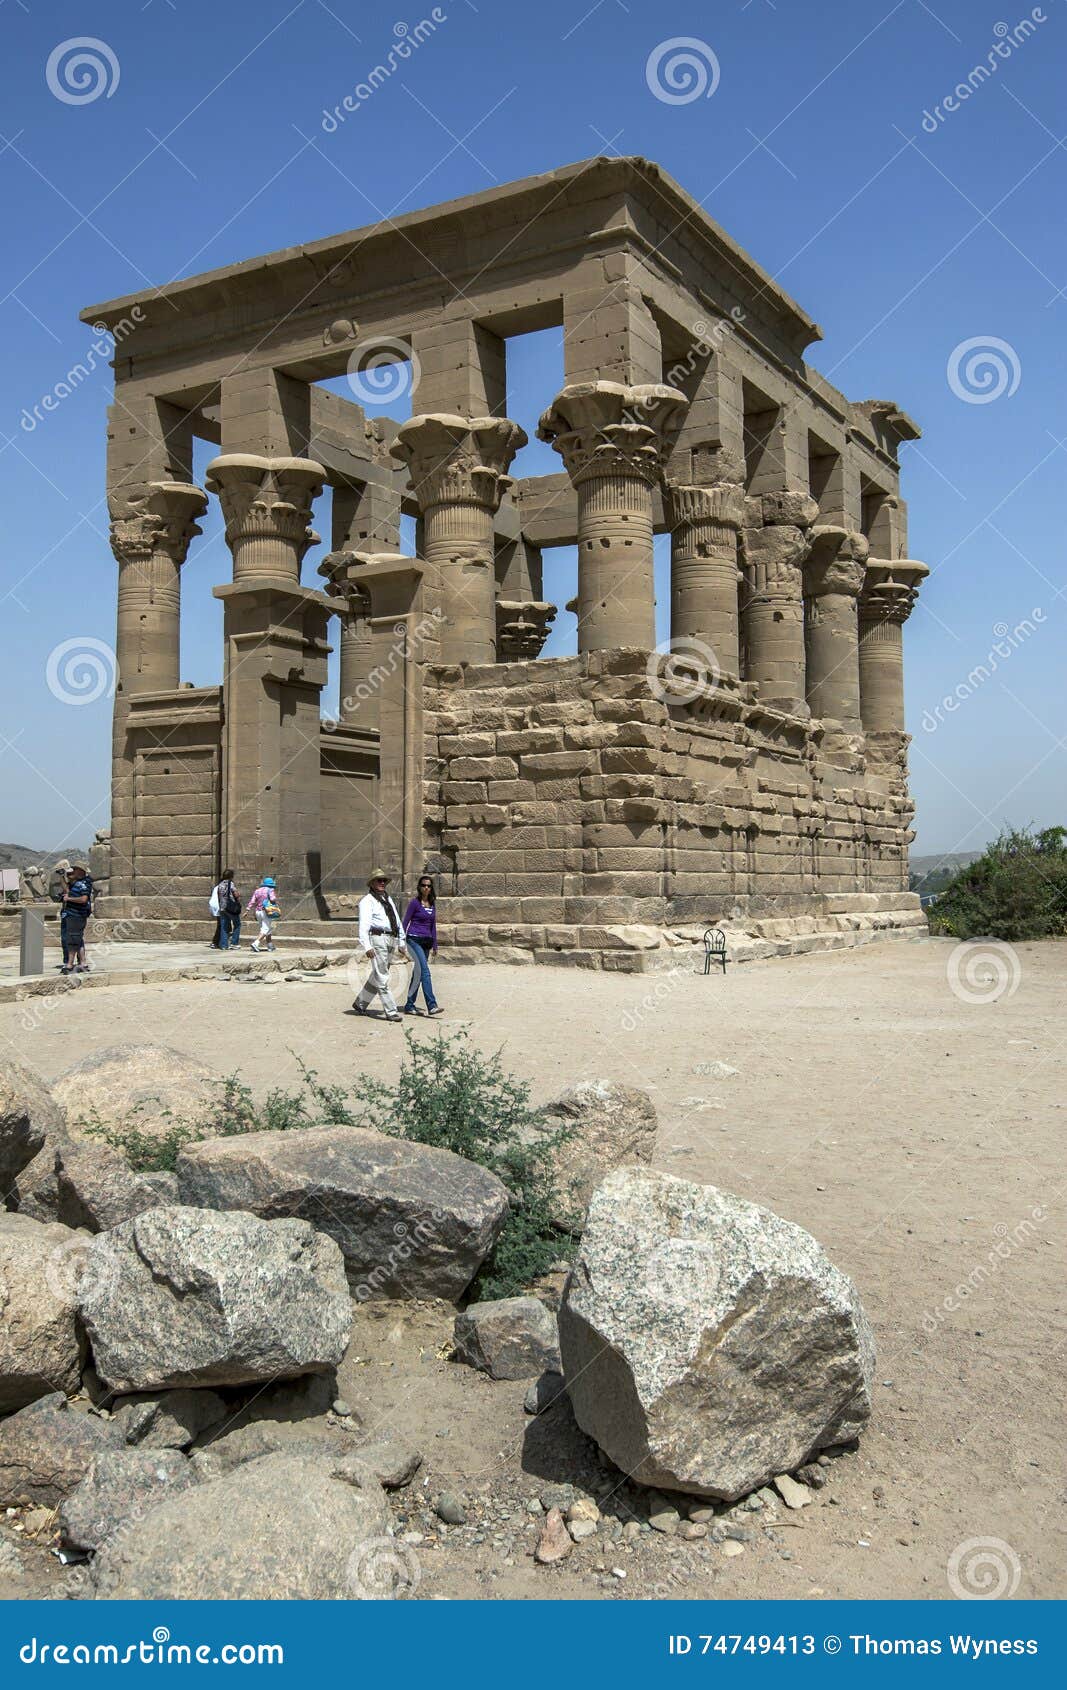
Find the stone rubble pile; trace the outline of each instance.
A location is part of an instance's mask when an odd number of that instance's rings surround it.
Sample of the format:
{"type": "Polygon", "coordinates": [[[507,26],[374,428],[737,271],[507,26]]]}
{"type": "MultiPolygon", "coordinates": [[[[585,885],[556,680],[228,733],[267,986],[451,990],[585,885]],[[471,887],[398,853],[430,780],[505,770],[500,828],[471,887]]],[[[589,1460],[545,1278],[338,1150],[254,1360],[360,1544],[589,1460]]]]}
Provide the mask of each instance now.
{"type": "MultiPolygon", "coordinates": [[[[0,1157],[8,1179],[8,1212],[0,1212],[0,1506],[85,1567],[79,1597],[349,1599],[410,1593],[419,1578],[414,1550],[425,1543],[491,1544],[547,1569],[597,1553],[624,1556],[663,1537],[739,1555],[753,1536],[745,1510],[761,1510],[770,1537],[778,1506],[797,1511],[825,1484],[825,1449],[854,1440],[869,1415],[874,1341],[854,1288],[802,1229],[745,1200],[653,1171],[657,1116],[643,1092],[597,1080],[572,1088],[545,1111],[561,1197],[556,1225],[579,1240],[565,1284],[551,1275],[524,1295],[464,1302],[502,1231],[510,1196],[494,1175],[454,1154],[342,1125],[206,1139],[181,1151],[177,1176],[136,1173],[118,1148],[84,1132],[35,1074],[0,1064],[0,1157]],[[591,1462],[500,1515],[506,1530],[489,1532],[485,1505],[456,1489],[428,1490],[424,1452],[380,1415],[361,1416],[337,1391],[336,1368],[357,1363],[374,1312],[424,1307],[423,1299],[455,1305],[451,1342],[435,1353],[461,1367],[478,1393],[519,1381],[513,1407],[535,1449],[570,1428],[591,1462]]],[[[135,1046],[80,1066],[105,1120],[163,1134],[173,1119],[182,1057],[160,1059],[158,1077],[139,1078],[135,1046]]],[[[618,1589],[626,1569],[593,1561],[593,1577],[618,1589]]]]}

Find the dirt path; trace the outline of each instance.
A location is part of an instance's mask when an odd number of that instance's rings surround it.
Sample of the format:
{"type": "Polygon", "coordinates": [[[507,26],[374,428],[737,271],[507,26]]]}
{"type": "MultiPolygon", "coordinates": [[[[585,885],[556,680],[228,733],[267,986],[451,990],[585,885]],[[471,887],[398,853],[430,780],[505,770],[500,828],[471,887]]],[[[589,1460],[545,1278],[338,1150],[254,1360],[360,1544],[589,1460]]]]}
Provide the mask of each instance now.
{"type": "MultiPolygon", "coordinates": [[[[416,1534],[421,1595],[874,1597],[949,1596],[948,1558],[965,1540],[994,1538],[1020,1598],[1064,1596],[1062,1417],[1064,1396],[1063,1197],[1064,1053],[1067,1042],[1067,943],[1017,946],[1018,988],[994,1002],[965,1002],[948,984],[949,941],[886,945],[749,966],[709,980],[691,975],[631,977],[557,969],[440,966],[437,986],[449,1018],[529,1080],[541,1099],[582,1078],[605,1076],[648,1088],[660,1114],[659,1166],[739,1192],[808,1227],[859,1286],[880,1343],[875,1417],[859,1451],[833,1462],[828,1487],[769,1534],[757,1513],[740,1554],[642,1533],[636,1546],[613,1540],[610,1523],[555,1569],[536,1569],[529,1558],[537,1526],[526,1505],[577,1464],[607,1492],[613,1485],[563,1410],[532,1423],[522,1410],[523,1385],[496,1384],[438,1358],[450,1326],[445,1310],[394,1306],[360,1324],[340,1383],[366,1423],[392,1423],[422,1447],[427,1466],[396,1505],[416,1534]],[[449,1488],[468,1498],[472,1521],[441,1536],[419,1501],[449,1488]],[[738,1071],[717,1078],[716,1062],[738,1071]]],[[[400,1030],[345,1017],[350,989],[322,979],[302,983],[182,985],[94,991],[0,1009],[0,1048],[51,1076],[103,1044],[154,1038],[240,1072],[260,1090],[295,1079],[297,1053],[331,1081],[367,1069],[394,1076],[404,1045],[400,1030]]],[[[636,1502],[626,1486],[612,1500],[620,1533],[636,1502]]],[[[433,1035],[422,1019],[407,1025],[414,1039],[433,1035]]]]}

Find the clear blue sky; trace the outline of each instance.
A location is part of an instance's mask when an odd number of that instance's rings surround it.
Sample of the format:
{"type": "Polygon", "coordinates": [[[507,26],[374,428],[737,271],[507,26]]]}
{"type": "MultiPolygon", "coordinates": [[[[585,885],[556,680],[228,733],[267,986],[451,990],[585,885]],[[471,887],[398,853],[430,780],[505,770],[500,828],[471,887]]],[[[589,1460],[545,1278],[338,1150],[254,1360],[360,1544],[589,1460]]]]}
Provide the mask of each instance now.
{"type": "MultiPolygon", "coordinates": [[[[919,852],[978,848],[1005,822],[1066,822],[1064,730],[1064,492],[1067,455],[1067,149],[1061,143],[1067,38],[1064,0],[1031,9],[1020,0],[724,0],[722,4],[443,0],[444,20],[374,96],[330,135],[321,120],[431,8],[400,1],[390,10],[336,0],[140,0],[87,7],[62,0],[2,0],[0,30],[6,74],[0,173],[5,235],[0,294],[5,370],[0,428],[3,716],[0,726],[0,837],[45,848],[84,843],[107,821],[110,699],[65,704],[48,684],[57,646],[114,641],[114,578],[104,498],[106,363],[31,429],[24,418],[86,352],[91,335],[76,319],[84,305],[611,150],[656,159],[822,324],[826,340],[808,356],[850,398],[893,397],[923,425],[923,441],[902,448],[913,554],[934,570],[904,635],[919,852]],[[714,94],[670,104],[651,92],[645,68],[658,45],[683,36],[704,43],[719,67],[714,94]],[[84,35],[107,44],[109,94],[78,101],[56,97],[45,74],[53,48],[84,35]],[[1027,620],[1017,642],[983,680],[999,632],[1027,620]],[[997,67],[947,110],[943,98],[990,58],[997,67]],[[993,358],[967,376],[965,343],[990,344],[993,358]],[[1014,40],[1017,23],[1033,16],[1032,35],[1014,40]]],[[[192,550],[184,581],[182,677],[203,685],[221,678],[220,617],[209,588],[229,577],[229,558],[215,520],[192,550]]],[[[520,342],[510,410],[529,430],[559,384],[559,334],[520,342]]],[[[573,557],[553,555],[548,580],[560,605],[573,590],[573,557]]],[[[562,616],[552,649],[564,649],[574,620],[562,616]]]]}

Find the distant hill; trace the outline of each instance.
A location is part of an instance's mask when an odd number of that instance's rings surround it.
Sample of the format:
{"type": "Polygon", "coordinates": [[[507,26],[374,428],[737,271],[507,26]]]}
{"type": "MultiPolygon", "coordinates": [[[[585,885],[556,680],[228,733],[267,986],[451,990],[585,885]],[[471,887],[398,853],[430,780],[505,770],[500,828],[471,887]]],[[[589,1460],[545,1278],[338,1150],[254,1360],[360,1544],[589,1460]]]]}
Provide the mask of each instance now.
{"type": "Polygon", "coordinates": [[[22,870],[29,866],[50,867],[61,858],[88,863],[88,848],[69,846],[58,852],[38,850],[20,845],[0,842],[0,868],[15,868],[22,870]]]}
{"type": "Polygon", "coordinates": [[[909,858],[909,869],[913,877],[922,878],[944,868],[953,873],[975,860],[984,853],[980,851],[971,851],[923,855],[912,854],[909,858]]]}

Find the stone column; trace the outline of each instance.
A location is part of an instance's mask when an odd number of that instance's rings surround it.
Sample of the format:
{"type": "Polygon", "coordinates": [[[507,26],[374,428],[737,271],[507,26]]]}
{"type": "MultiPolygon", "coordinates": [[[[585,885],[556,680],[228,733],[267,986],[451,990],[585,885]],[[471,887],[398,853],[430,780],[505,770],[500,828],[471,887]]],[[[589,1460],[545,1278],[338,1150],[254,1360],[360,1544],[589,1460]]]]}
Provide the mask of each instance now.
{"type": "Polygon", "coordinates": [[[671,532],[671,645],[706,646],[714,655],[720,675],[736,679],[740,675],[738,586],[741,574],[738,561],[738,545],[745,512],[745,495],[741,485],[693,486],[667,484],[664,493],[665,511],[671,532]]]}
{"type": "Polygon", "coordinates": [[[524,430],[506,418],[483,417],[470,419],[448,413],[429,413],[413,417],[400,428],[390,450],[408,468],[423,520],[422,556],[427,567],[429,595],[440,606],[441,663],[492,663],[496,661],[496,597],[493,518],[510,483],[507,471],[517,450],[528,441],[524,430]]]}
{"type": "Polygon", "coordinates": [[[683,394],[661,384],[624,385],[610,380],[567,385],[541,419],[537,434],[559,452],[578,496],[578,644],[580,652],[634,646],[650,650],[656,647],[652,536],[653,493],[669,446],[688,404],[683,394]]]}
{"type": "Polygon", "coordinates": [[[925,564],[907,560],[887,561],[869,560],[859,608],[859,680],[863,730],[869,735],[905,733],[902,628],[916,601],[919,585],[930,572],[925,564]]]}
{"type": "Polygon", "coordinates": [[[812,531],[812,547],[803,569],[806,660],[806,698],[813,717],[852,733],[861,732],[857,602],[863,582],[868,543],[862,535],[834,525],[816,525],[812,531]]]}
{"type": "Polygon", "coordinates": [[[259,580],[288,581],[299,587],[301,562],[308,547],[319,542],[310,525],[312,500],[321,492],[326,473],[322,466],[306,458],[268,457],[251,454],[227,454],[214,459],[207,469],[207,487],[219,497],[226,523],[225,536],[233,557],[233,582],[253,585],[259,580]]]}
{"type": "Polygon", "coordinates": [[[119,676],[116,696],[177,689],[180,678],[180,573],[191,539],[201,532],[195,521],[208,506],[205,491],[189,483],[151,483],[143,493],[112,497],[111,545],[119,566],[116,653],[119,676]]]}
{"type": "Polygon", "coordinates": [[[751,520],[744,533],[745,563],[742,590],[742,613],[746,658],[746,679],[758,683],[760,702],[792,714],[809,715],[805,697],[805,660],[802,565],[810,547],[810,531],[819,507],[806,493],[788,491],[764,494],[746,502],[751,520]]]}
{"type": "Polygon", "coordinates": [[[268,871],[279,877],[283,902],[292,916],[316,910],[321,874],[321,811],[320,698],[328,675],[326,629],[331,606],[324,594],[300,586],[300,567],[305,552],[318,538],[310,527],[311,504],[325,477],[320,465],[307,459],[226,453],[208,465],[208,486],[219,495],[233,558],[233,582],[213,590],[225,607],[223,855],[245,882],[268,871]]]}

